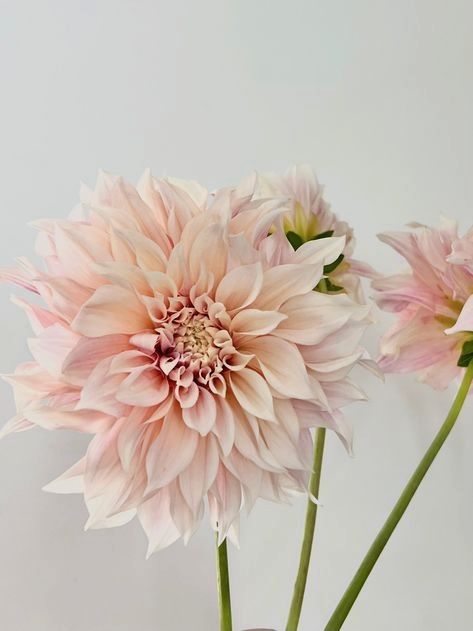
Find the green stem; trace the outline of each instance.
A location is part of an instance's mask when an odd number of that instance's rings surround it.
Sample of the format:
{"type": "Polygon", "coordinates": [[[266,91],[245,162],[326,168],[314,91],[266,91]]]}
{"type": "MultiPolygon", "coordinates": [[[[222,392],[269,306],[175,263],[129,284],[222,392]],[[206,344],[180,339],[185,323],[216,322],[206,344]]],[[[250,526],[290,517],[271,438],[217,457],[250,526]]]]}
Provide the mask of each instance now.
{"type": "Polygon", "coordinates": [[[342,626],[355,601],[378,559],[418,488],[454,425],[461,410],[473,379],[473,360],[468,366],[451,408],[442,426],[407,484],[398,500],[360,565],[357,571],[326,626],[324,631],[338,631],[342,626]]]}
{"type": "Polygon", "coordinates": [[[217,580],[219,611],[220,631],[232,631],[232,621],[231,604],[227,546],[226,539],[218,546],[218,533],[216,533],[216,558],[217,580]]]}
{"type": "MultiPolygon", "coordinates": [[[[309,497],[307,506],[304,533],[302,544],[298,571],[294,587],[292,602],[286,627],[286,631],[296,631],[298,627],[307,580],[313,543],[317,513],[317,505],[309,497]]],[[[312,496],[318,497],[319,491],[326,430],[323,428],[318,428],[315,433],[313,466],[309,484],[309,490],[312,496]]]]}

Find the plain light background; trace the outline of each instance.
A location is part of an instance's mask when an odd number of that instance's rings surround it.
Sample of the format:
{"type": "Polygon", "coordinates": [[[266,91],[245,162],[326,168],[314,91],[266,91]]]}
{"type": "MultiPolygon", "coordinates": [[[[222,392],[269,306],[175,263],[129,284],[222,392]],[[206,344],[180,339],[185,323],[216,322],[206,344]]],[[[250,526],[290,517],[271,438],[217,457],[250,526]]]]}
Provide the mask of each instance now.
{"type": "MultiPolygon", "coordinates": [[[[233,183],[254,169],[282,171],[295,162],[310,162],[316,169],[335,210],[353,225],[358,236],[358,256],[388,273],[397,269],[401,261],[374,237],[378,231],[400,228],[410,220],[435,224],[441,212],[458,218],[464,228],[472,221],[473,195],[471,183],[473,148],[473,5],[468,0],[244,1],[7,0],[0,3],[1,88],[0,109],[0,265],[9,265],[15,256],[32,254],[34,233],[25,223],[43,216],[63,217],[76,203],[80,179],[92,185],[99,167],[135,180],[148,165],[155,173],[197,178],[210,187],[233,183]]],[[[88,440],[81,436],[35,430],[6,438],[0,445],[0,628],[4,631],[217,631],[212,537],[206,521],[187,548],[179,543],[145,562],[145,537],[136,521],[119,529],[83,533],[86,512],[80,497],[43,494],[41,487],[78,459],[88,440]]],[[[385,385],[363,374],[360,378],[371,399],[346,411],[355,426],[355,458],[349,458],[334,436],[329,436],[323,475],[316,549],[300,631],[321,631],[358,563],[449,407],[454,392],[435,393],[410,377],[389,376],[385,385]]],[[[347,631],[467,631],[473,628],[473,422],[471,401],[373,573],[344,627],[347,631]]],[[[243,525],[240,551],[230,550],[236,631],[261,625],[282,631],[292,588],[305,504],[302,499],[291,508],[261,502],[243,525]]],[[[28,357],[25,339],[30,333],[22,313],[9,302],[10,287],[1,286],[0,371],[8,372],[28,357]]],[[[10,389],[0,385],[1,414],[6,421],[14,412],[10,389]]],[[[376,353],[376,337],[389,321],[383,316],[367,343],[376,353]]]]}

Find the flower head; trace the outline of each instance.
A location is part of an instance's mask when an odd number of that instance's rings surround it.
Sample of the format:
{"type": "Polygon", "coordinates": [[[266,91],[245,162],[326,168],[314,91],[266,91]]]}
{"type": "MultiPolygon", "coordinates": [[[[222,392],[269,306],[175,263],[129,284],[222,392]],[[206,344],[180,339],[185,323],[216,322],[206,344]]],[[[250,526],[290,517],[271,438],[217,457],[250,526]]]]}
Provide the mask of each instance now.
{"type": "Polygon", "coordinates": [[[137,514],[148,536],[150,553],[194,532],[208,503],[212,524],[222,539],[236,530],[241,508],[249,510],[258,497],[284,502],[296,491],[305,491],[312,450],[311,426],[331,427],[349,446],[351,433],[339,409],[364,395],[347,377],[353,365],[366,361],[359,340],[370,319],[368,306],[357,304],[346,295],[327,295],[313,291],[323,276],[324,267],[337,259],[345,246],[344,236],[311,241],[286,253],[283,263],[268,255],[268,232],[286,209],[279,195],[262,199],[241,187],[220,190],[210,196],[199,184],[172,179],[156,180],[147,172],[136,190],[120,178],[101,173],[94,191],[83,189],[80,204],[67,221],[40,220],[37,250],[46,265],[41,271],[22,259],[15,269],[3,270],[3,277],[42,297],[45,307],[17,300],[29,317],[36,336],[29,342],[33,360],[21,365],[8,379],[14,387],[19,414],[4,428],[4,433],[33,427],[74,429],[94,435],[84,457],[47,488],[57,492],[83,492],[90,515],[88,527],[105,527],[123,524],[137,514]]]}
{"type": "Polygon", "coordinates": [[[444,388],[461,373],[463,361],[458,365],[464,344],[473,339],[473,306],[471,298],[473,291],[473,234],[471,230],[462,238],[458,237],[456,224],[445,219],[437,229],[417,224],[411,224],[412,231],[381,234],[380,239],[392,247],[405,258],[411,268],[406,272],[375,280],[373,286],[377,292],[376,300],[381,308],[396,313],[396,321],[382,338],[380,366],[385,372],[417,372],[420,379],[436,388],[444,388]]]}
{"type": "Polygon", "coordinates": [[[280,264],[292,256],[292,250],[309,241],[333,237],[345,237],[345,245],[337,258],[326,266],[321,288],[328,293],[346,293],[359,302],[365,301],[360,281],[361,277],[375,278],[377,274],[370,266],[353,258],[355,243],[353,229],[344,221],[339,220],[323,196],[323,188],[319,183],[313,169],[308,165],[299,165],[293,167],[282,177],[271,174],[262,176],[258,175],[256,179],[256,189],[259,196],[263,198],[276,195],[284,199],[283,206],[284,212],[280,213],[271,230],[271,238],[266,240],[264,245],[271,261],[280,264]]]}

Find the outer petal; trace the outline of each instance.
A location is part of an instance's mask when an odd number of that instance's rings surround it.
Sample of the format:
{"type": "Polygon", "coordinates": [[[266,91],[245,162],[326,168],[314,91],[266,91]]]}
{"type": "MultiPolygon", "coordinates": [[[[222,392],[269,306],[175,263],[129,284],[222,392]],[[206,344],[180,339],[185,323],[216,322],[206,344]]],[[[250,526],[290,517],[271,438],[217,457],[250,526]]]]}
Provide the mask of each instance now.
{"type": "Polygon", "coordinates": [[[134,292],[123,287],[111,285],[103,285],[94,294],[82,307],[72,324],[74,330],[88,337],[96,337],[114,334],[132,334],[150,328],[151,322],[144,305],[138,298],[134,292]]]}
{"type": "Polygon", "coordinates": [[[251,414],[253,414],[259,418],[271,421],[275,420],[272,397],[268,386],[263,378],[254,370],[247,368],[243,369],[230,375],[229,379],[234,395],[243,408],[251,414]]]}
{"type": "Polygon", "coordinates": [[[248,341],[245,345],[245,350],[254,354],[259,362],[264,376],[272,387],[278,392],[290,398],[296,398],[307,399],[313,396],[303,358],[296,346],[282,339],[272,336],[264,336],[248,341]]]}
{"type": "Polygon", "coordinates": [[[157,438],[153,443],[148,451],[146,461],[146,467],[148,479],[148,492],[164,487],[175,479],[190,463],[194,457],[198,442],[198,433],[188,428],[175,406],[165,417],[162,428],[157,438]]]}

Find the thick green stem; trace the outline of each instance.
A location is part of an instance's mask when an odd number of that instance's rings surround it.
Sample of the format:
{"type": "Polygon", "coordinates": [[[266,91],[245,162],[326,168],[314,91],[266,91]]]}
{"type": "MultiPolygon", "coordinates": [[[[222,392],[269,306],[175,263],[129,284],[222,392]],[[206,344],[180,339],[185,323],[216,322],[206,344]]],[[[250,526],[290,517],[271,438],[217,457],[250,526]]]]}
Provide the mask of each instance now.
{"type": "MultiPolygon", "coordinates": [[[[294,587],[292,602],[286,627],[286,631],[296,631],[299,623],[309,568],[315,530],[317,511],[317,504],[309,497],[307,506],[304,533],[302,544],[298,571],[294,587]]],[[[318,497],[319,491],[326,430],[323,428],[318,428],[315,433],[313,466],[309,484],[309,491],[312,496],[318,497]]]]}
{"type": "Polygon", "coordinates": [[[218,541],[218,532],[216,535],[216,558],[217,580],[219,611],[220,631],[232,631],[232,619],[231,606],[230,587],[227,548],[227,544],[225,539],[219,546],[218,541]]]}
{"type": "Polygon", "coordinates": [[[460,412],[473,380],[473,361],[468,366],[457,394],[450,410],[443,424],[403,491],[401,495],[367,553],[325,628],[325,631],[338,631],[342,626],[355,601],[378,559],[418,488],[454,425],[460,412]]]}

